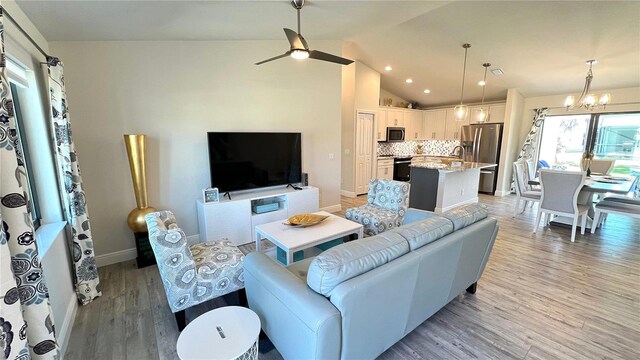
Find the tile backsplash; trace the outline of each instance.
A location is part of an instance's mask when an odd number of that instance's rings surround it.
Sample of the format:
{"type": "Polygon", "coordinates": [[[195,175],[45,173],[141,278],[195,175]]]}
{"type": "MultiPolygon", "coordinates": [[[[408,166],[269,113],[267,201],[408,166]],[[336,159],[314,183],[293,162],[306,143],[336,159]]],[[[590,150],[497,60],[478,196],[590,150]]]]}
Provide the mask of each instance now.
{"type": "Polygon", "coordinates": [[[415,155],[418,144],[423,146],[423,154],[435,156],[448,156],[452,151],[454,147],[461,143],[457,140],[431,140],[417,141],[411,140],[409,141],[385,143],[387,142],[379,142],[377,149],[377,156],[388,155],[415,155]]]}

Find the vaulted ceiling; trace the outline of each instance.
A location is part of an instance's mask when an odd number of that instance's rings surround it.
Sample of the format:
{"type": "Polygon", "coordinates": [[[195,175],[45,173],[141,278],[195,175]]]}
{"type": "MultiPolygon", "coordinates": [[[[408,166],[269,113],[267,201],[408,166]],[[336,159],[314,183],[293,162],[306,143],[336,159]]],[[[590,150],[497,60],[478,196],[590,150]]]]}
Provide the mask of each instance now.
{"type": "MultiPolygon", "coordinates": [[[[525,96],[547,95],[582,91],[587,68],[585,60],[595,59],[593,90],[640,86],[640,1],[443,1],[307,1],[302,11],[302,33],[311,44],[314,39],[335,39],[349,42],[350,55],[380,72],[384,88],[406,99],[433,106],[459,102],[464,51],[461,45],[466,42],[470,43],[465,91],[465,102],[479,102],[483,89],[477,85],[483,74],[482,63],[489,62],[505,71],[503,77],[487,76],[486,100],[504,99],[508,88],[516,88],[525,96]],[[383,69],[387,64],[394,68],[389,73],[383,69]],[[413,78],[413,84],[405,84],[405,78],[413,78]],[[428,88],[432,93],[426,94],[422,91],[428,88]]],[[[182,40],[233,40],[260,39],[281,40],[287,46],[281,27],[295,28],[295,11],[287,1],[41,1],[17,0],[18,4],[48,41],[182,40]]]]}

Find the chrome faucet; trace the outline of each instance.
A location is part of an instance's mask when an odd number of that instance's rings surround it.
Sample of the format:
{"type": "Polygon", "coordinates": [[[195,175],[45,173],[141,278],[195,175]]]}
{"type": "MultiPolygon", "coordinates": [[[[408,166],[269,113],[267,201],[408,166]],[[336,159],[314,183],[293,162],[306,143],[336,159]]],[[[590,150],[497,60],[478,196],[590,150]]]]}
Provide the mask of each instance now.
{"type": "Polygon", "coordinates": [[[456,156],[456,149],[460,148],[460,158],[463,162],[465,158],[465,148],[459,145],[454,147],[450,155],[451,156],[456,156]]]}

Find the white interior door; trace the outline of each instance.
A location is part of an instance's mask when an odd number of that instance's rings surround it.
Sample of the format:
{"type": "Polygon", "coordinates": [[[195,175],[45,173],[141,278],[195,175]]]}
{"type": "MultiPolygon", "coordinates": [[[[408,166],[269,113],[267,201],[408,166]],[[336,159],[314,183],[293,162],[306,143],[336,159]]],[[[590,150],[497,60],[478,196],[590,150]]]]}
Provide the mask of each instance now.
{"type": "Polygon", "coordinates": [[[368,193],[368,185],[369,181],[372,177],[372,162],[374,131],[374,114],[370,113],[358,113],[356,123],[356,142],[355,146],[356,150],[356,158],[355,189],[357,195],[368,193]]]}

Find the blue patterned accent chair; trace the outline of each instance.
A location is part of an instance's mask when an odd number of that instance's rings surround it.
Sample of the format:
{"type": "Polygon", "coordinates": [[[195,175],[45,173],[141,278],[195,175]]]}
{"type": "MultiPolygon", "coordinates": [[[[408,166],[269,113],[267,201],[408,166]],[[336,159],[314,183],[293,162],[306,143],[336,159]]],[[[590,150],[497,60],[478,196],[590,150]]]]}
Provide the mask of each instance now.
{"type": "Polygon", "coordinates": [[[246,294],[244,294],[244,275],[243,268],[244,254],[230,241],[226,239],[211,241],[189,245],[185,233],[177,226],[175,217],[171,211],[161,211],[147,214],[145,218],[148,228],[149,240],[155,255],[169,305],[176,318],[180,332],[186,326],[185,309],[217,297],[240,290],[240,302],[246,304],[246,294]]]}
{"type": "Polygon", "coordinates": [[[359,207],[347,209],[345,215],[346,219],[362,224],[366,235],[372,236],[402,225],[403,220],[408,207],[410,184],[405,182],[383,179],[372,179],[369,184],[368,199],[367,204],[359,207]]]}

